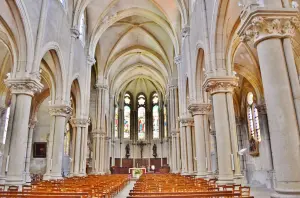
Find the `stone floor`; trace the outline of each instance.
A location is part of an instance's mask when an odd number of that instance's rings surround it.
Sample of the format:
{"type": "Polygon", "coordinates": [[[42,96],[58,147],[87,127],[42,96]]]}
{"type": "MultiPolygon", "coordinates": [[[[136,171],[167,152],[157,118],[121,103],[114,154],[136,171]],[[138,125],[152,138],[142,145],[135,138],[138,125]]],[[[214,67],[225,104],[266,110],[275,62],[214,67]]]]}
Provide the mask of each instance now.
{"type": "MultiPolygon", "coordinates": [[[[264,188],[253,188],[252,186],[251,191],[251,195],[255,197],[256,198],[270,198],[270,196],[273,192],[272,190],[264,188]]],[[[129,194],[130,190],[132,190],[134,186],[135,182],[136,181],[130,181],[130,182],[119,194],[114,197],[117,198],[125,198],[130,195],[129,194]]]]}

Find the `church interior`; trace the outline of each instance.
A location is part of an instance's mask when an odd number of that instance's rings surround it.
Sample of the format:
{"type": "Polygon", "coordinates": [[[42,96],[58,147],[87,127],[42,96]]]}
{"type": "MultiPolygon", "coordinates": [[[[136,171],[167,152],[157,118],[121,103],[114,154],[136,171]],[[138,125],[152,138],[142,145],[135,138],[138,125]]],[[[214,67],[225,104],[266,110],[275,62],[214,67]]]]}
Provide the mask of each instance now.
{"type": "Polygon", "coordinates": [[[0,197],[133,197],[257,197],[300,198],[300,4],[300,0],[0,0],[0,197]]]}

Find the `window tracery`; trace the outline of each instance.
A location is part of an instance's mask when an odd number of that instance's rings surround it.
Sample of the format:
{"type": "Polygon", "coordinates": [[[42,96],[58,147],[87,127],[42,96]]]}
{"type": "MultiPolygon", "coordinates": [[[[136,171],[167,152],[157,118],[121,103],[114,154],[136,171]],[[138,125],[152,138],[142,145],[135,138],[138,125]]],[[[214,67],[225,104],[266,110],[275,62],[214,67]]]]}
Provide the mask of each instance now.
{"type": "Polygon", "coordinates": [[[142,94],[141,93],[138,97],[138,129],[138,140],[145,140],[146,122],[145,124],[146,116],[146,99],[144,95],[142,94]]]}
{"type": "Polygon", "coordinates": [[[119,120],[118,122],[119,117],[118,106],[116,106],[115,109],[115,126],[114,124],[115,128],[114,126],[115,134],[116,139],[118,136],[119,120]]]}
{"type": "Polygon", "coordinates": [[[156,93],[154,93],[152,97],[152,103],[153,107],[152,108],[153,124],[153,139],[158,139],[159,137],[159,107],[158,103],[159,99],[158,98],[158,94],[156,93]]]}
{"type": "Polygon", "coordinates": [[[5,122],[3,136],[3,141],[2,139],[3,144],[5,144],[6,138],[8,127],[9,118],[10,114],[10,108],[9,106],[6,110],[5,117],[5,122]]]}
{"type": "Polygon", "coordinates": [[[131,106],[131,98],[129,94],[127,92],[124,97],[124,138],[130,138],[130,122],[131,106]]]}
{"type": "Polygon", "coordinates": [[[261,140],[260,129],[259,122],[258,111],[256,105],[254,101],[254,97],[252,92],[249,92],[247,95],[247,114],[249,133],[250,152],[250,154],[254,155],[258,155],[258,144],[261,140]]]}

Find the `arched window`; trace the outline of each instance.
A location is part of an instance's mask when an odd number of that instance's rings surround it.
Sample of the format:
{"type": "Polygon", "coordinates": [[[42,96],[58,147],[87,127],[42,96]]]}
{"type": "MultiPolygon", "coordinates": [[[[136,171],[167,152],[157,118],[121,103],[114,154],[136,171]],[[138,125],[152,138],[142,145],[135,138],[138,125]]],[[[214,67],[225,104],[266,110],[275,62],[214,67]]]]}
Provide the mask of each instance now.
{"type": "Polygon", "coordinates": [[[166,138],[168,134],[167,127],[167,109],[165,105],[164,108],[164,137],[166,138]]]}
{"type": "Polygon", "coordinates": [[[118,135],[119,121],[118,122],[119,117],[118,112],[118,106],[116,106],[115,109],[115,123],[114,128],[115,132],[115,136],[117,139],[118,135]]]}
{"type": "Polygon", "coordinates": [[[5,144],[7,132],[9,119],[10,113],[10,108],[9,106],[6,110],[5,118],[5,122],[3,136],[3,141],[2,139],[3,144],[5,144]]]}
{"type": "Polygon", "coordinates": [[[152,108],[153,124],[153,139],[158,139],[159,137],[159,107],[158,103],[159,99],[158,98],[158,94],[156,93],[154,93],[152,97],[152,103],[153,107],[152,108]]]}
{"type": "Polygon", "coordinates": [[[249,92],[247,96],[247,109],[248,119],[249,135],[251,140],[252,138],[259,142],[261,141],[260,128],[259,123],[258,112],[256,106],[256,105],[254,102],[254,97],[252,92],[249,92]]]}
{"type": "Polygon", "coordinates": [[[85,41],[86,27],[86,23],[85,12],[81,15],[79,23],[79,31],[80,35],[79,38],[83,45],[83,46],[85,45],[85,41]]]}
{"type": "Polygon", "coordinates": [[[138,97],[138,128],[138,139],[141,140],[145,140],[145,132],[146,128],[145,124],[146,116],[146,99],[144,95],[142,94],[141,93],[138,97]]]}
{"type": "Polygon", "coordinates": [[[131,98],[129,94],[127,92],[124,97],[124,138],[130,138],[130,122],[131,106],[131,98]]]}
{"type": "Polygon", "coordinates": [[[70,134],[70,125],[68,122],[66,125],[66,130],[64,140],[64,156],[69,156],[70,152],[70,137],[71,139],[70,134]]]}

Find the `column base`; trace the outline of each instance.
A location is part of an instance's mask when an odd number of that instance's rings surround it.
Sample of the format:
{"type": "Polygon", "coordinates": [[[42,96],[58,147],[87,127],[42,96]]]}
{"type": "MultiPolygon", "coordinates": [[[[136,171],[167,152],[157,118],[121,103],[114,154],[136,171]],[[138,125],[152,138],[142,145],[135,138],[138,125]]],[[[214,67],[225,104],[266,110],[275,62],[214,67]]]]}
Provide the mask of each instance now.
{"type": "Polygon", "coordinates": [[[222,185],[231,184],[235,184],[234,179],[232,176],[225,176],[219,175],[218,180],[216,183],[222,185]]]}
{"type": "Polygon", "coordinates": [[[289,191],[281,192],[277,192],[271,195],[271,198],[299,198],[300,196],[300,191],[294,191],[290,190],[292,191],[287,192],[289,191]]]}
{"type": "Polygon", "coordinates": [[[241,174],[238,174],[234,175],[234,180],[235,184],[242,184],[243,182],[244,176],[241,174]]]}
{"type": "Polygon", "coordinates": [[[2,175],[0,177],[0,184],[5,184],[6,178],[6,176],[2,175]]]}
{"type": "Polygon", "coordinates": [[[5,181],[5,185],[9,186],[10,185],[14,185],[19,186],[25,184],[25,180],[24,182],[23,177],[10,176],[12,177],[7,177],[5,181]]]}
{"type": "Polygon", "coordinates": [[[25,181],[27,183],[31,183],[31,178],[30,173],[25,173],[25,177],[24,175],[25,181]]]}
{"type": "Polygon", "coordinates": [[[79,173],[79,175],[77,176],[81,177],[85,177],[86,175],[86,173],[79,173]]]}

